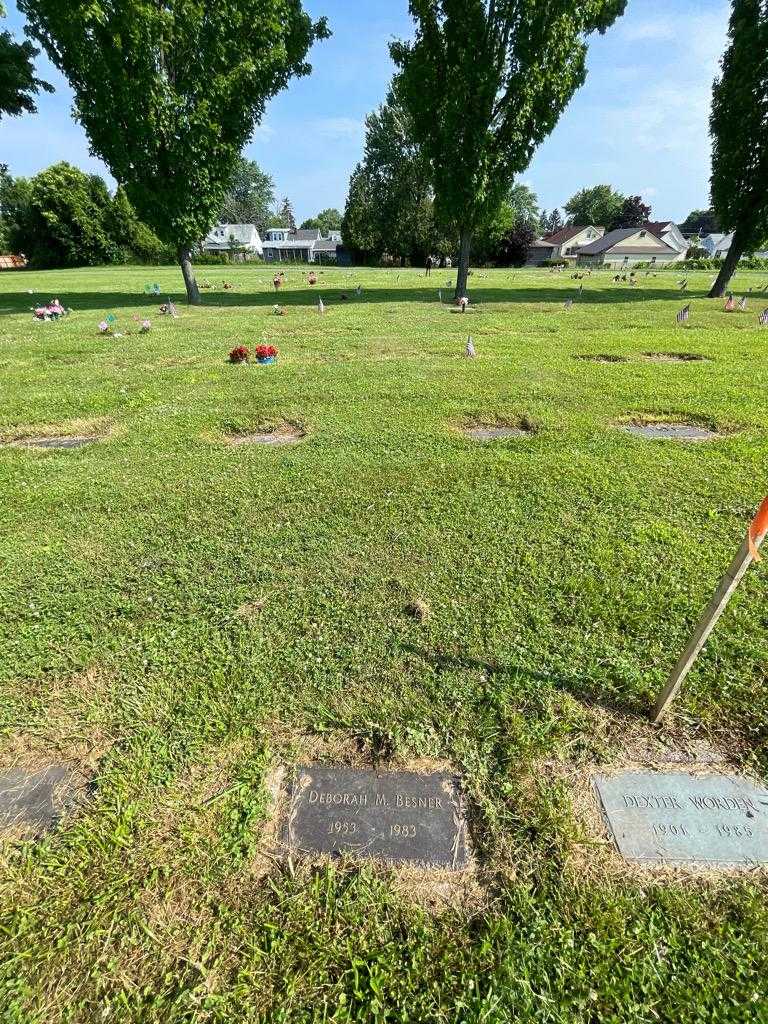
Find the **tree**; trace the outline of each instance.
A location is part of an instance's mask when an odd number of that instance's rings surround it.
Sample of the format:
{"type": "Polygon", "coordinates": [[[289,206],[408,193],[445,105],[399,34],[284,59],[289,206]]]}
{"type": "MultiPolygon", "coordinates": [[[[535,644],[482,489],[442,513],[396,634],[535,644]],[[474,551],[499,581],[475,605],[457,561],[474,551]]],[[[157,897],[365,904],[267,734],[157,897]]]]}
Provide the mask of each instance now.
{"type": "Polygon", "coordinates": [[[340,231],[343,217],[340,211],[334,208],[329,208],[320,212],[316,217],[308,219],[301,224],[301,229],[312,229],[319,230],[322,234],[327,234],[331,231],[340,231]]]}
{"type": "Polygon", "coordinates": [[[540,215],[540,231],[543,233],[548,230],[549,215],[546,209],[542,209],[540,215]]]}
{"type": "MultiPolygon", "coordinates": [[[[36,106],[33,98],[42,90],[50,93],[54,91],[49,84],[37,78],[34,71],[34,59],[41,52],[28,41],[17,43],[8,31],[1,31],[0,36],[0,118],[3,114],[15,116],[24,112],[36,113],[36,106]]],[[[0,1],[0,18],[6,15],[4,4],[0,1]]]]}
{"type": "Polygon", "coordinates": [[[303,12],[301,0],[220,0],[216,3],[187,0],[152,2],[101,0],[17,0],[29,23],[28,30],[43,46],[55,66],[66,75],[74,93],[76,114],[87,133],[93,153],[102,158],[124,188],[139,216],[176,250],[190,303],[201,302],[191,263],[191,250],[216,221],[239,156],[264,111],[265,103],[294,77],[305,75],[311,70],[305,59],[312,42],[328,35],[325,18],[315,23],[303,12]]]}
{"type": "Polygon", "coordinates": [[[513,228],[505,234],[500,243],[498,253],[498,259],[500,263],[517,267],[523,266],[526,261],[530,247],[536,236],[531,221],[521,220],[515,224],[513,228]]]}
{"type": "Polygon", "coordinates": [[[680,231],[684,233],[691,234],[696,233],[702,235],[720,232],[719,222],[716,213],[711,209],[706,210],[693,210],[679,226],[680,231]]]}
{"type": "Polygon", "coordinates": [[[460,238],[456,296],[462,296],[466,287],[473,233],[495,216],[510,182],[527,167],[536,147],[550,133],[571,97],[586,78],[586,36],[594,31],[604,32],[625,9],[625,0],[481,0],[410,0],[409,9],[417,25],[413,42],[393,42],[391,54],[402,73],[404,102],[412,117],[416,136],[429,162],[439,218],[453,225],[460,238]]]}
{"type": "Polygon", "coordinates": [[[514,214],[514,223],[525,222],[538,229],[540,218],[537,196],[530,187],[522,183],[514,183],[509,191],[506,200],[514,214]]]}
{"type": "Polygon", "coordinates": [[[268,226],[275,200],[273,179],[259,167],[257,162],[240,156],[237,161],[218,218],[221,223],[244,224],[254,224],[262,235],[268,226]]]}
{"type": "Polygon", "coordinates": [[[623,228],[638,227],[651,219],[651,207],[643,202],[641,196],[631,196],[625,198],[619,210],[610,223],[606,225],[608,230],[615,230],[623,228]]]}
{"type": "Polygon", "coordinates": [[[111,207],[111,200],[105,184],[97,175],[88,176],[65,161],[51,166],[30,180],[17,179],[4,198],[4,210],[9,221],[9,242],[16,251],[23,251],[34,265],[42,267],[67,267],[117,262],[117,247],[110,235],[107,221],[111,207]]]}
{"type": "Polygon", "coordinates": [[[289,228],[291,230],[296,230],[296,223],[292,205],[289,199],[287,197],[283,199],[282,207],[279,214],[283,227],[289,228]]]}
{"type": "Polygon", "coordinates": [[[365,256],[388,254],[402,258],[424,259],[428,253],[445,253],[450,251],[450,244],[436,223],[429,169],[425,156],[415,139],[412,120],[402,101],[400,79],[396,76],[392,83],[384,104],[366,118],[365,157],[352,176],[342,229],[345,244],[365,256]]]}
{"type": "Polygon", "coordinates": [[[714,81],[710,129],[713,140],[711,191],[712,205],[723,228],[735,233],[717,278],[710,292],[710,297],[722,297],[742,254],[755,251],[768,237],[768,62],[768,6],[764,0],[733,0],[728,34],[730,43],[722,59],[720,77],[714,81]]]}
{"type": "Polygon", "coordinates": [[[618,214],[626,198],[609,185],[605,184],[579,190],[567,202],[564,208],[571,224],[582,226],[590,225],[608,227],[618,214]]]}
{"type": "Polygon", "coordinates": [[[564,227],[564,222],[562,217],[558,208],[555,208],[552,212],[549,219],[548,231],[551,235],[560,230],[564,227]]]}
{"type": "Polygon", "coordinates": [[[382,251],[379,247],[381,237],[377,220],[377,209],[373,192],[373,183],[368,168],[362,163],[358,163],[351,176],[342,224],[342,232],[346,247],[357,253],[364,259],[382,251]]]}

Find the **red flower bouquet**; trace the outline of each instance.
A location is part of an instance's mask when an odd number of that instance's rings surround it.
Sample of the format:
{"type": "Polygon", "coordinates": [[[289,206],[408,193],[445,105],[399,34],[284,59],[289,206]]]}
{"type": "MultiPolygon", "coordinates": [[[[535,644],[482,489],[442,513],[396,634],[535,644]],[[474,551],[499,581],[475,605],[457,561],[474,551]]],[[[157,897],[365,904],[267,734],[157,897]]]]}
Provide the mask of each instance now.
{"type": "Polygon", "coordinates": [[[273,345],[261,344],[255,348],[255,353],[258,363],[271,363],[275,361],[278,354],[277,348],[273,345]]]}
{"type": "Polygon", "coordinates": [[[236,364],[241,364],[247,362],[250,354],[249,350],[246,346],[240,345],[232,349],[229,355],[229,362],[236,364]]]}

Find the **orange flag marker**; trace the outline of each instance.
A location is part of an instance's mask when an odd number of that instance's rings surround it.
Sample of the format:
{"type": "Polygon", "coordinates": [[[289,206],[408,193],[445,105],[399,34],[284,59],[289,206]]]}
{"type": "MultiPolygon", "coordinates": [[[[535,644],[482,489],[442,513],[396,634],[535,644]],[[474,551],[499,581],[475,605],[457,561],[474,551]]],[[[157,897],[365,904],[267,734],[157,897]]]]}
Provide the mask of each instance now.
{"type": "Polygon", "coordinates": [[[674,667],[666,684],[658,698],[651,716],[652,723],[657,724],[667,712],[679,689],[751,563],[761,561],[759,549],[768,533],[768,496],[761,504],[735,557],[719,584],[709,604],[702,614],[687,647],[674,667]]]}

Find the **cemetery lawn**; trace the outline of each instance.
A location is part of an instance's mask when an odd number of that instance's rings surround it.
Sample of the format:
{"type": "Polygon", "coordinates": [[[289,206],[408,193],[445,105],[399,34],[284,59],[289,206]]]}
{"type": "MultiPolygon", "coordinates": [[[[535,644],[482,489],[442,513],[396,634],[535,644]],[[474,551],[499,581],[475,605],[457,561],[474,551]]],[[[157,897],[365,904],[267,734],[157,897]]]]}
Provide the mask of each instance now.
{"type": "MultiPolygon", "coordinates": [[[[64,762],[93,782],[87,805],[38,843],[0,842],[0,1020],[23,1024],[99,1022],[484,1022],[703,1024],[768,1021],[768,889],[764,874],[658,874],[622,864],[608,844],[588,787],[592,769],[673,761],[699,750],[724,759],[714,770],[764,775],[768,767],[768,567],[751,569],[680,695],[674,717],[656,734],[644,717],[766,492],[768,445],[768,332],[756,323],[768,295],[749,297],[749,312],[727,314],[705,295],[712,273],[692,274],[683,300],[673,270],[616,287],[607,272],[593,273],[570,312],[562,307],[575,282],[543,271],[476,271],[469,281],[477,312],[462,317],[437,302],[447,272],[326,270],[312,289],[302,271],[288,266],[279,318],[267,268],[198,268],[214,285],[198,309],[185,307],[178,269],[100,269],[0,275],[0,439],[59,433],[99,435],[89,447],[59,451],[0,446],[0,768],[64,762]],[[468,879],[344,863],[320,867],[275,858],[271,792],[278,770],[313,761],[388,767],[452,765],[467,790],[476,867],[468,879]],[[723,432],[713,443],[644,440],[616,428],[631,417],[683,419],[723,432]],[[282,447],[227,443],[227,435],[287,424],[306,432],[302,442],[282,447]],[[465,438],[458,428],[470,422],[525,424],[529,434],[483,445],[465,438]],[[276,366],[228,366],[229,349],[263,340],[280,348],[276,366]],[[34,324],[28,307],[56,296],[75,311],[59,323],[34,324]],[[156,282],[180,307],[180,319],[161,318],[143,286],[156,282]],[[699,353],[704,361],[653,362],[646,352],[699,353]],[[97,325],[111,311],[120,337],[100,337],[97,325]],[[684,300],[693,303],[688,326],[674,323],[684,300]],[[577,355],[626,356],[625,362],[589,362],[577,355]],[[133,316],[147,316],[153,329],[141,336],[133,316]],[[471,332],[479,358],[463,356],[471,332]]],[[[764,275],[741,272],[735,296],[766,283],[764,275]]]]}

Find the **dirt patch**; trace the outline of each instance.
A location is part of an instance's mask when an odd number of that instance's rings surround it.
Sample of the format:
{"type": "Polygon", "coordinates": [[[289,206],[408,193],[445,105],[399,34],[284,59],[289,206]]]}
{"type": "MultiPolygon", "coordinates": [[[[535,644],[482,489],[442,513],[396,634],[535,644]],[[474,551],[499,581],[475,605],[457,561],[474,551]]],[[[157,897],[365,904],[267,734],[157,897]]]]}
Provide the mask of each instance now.
{"type": "Polygon", "coordinates": [[[0,436],[0,445],[16,447],[47,449],[76,449],[95,443],[107,437],[110,432],[109,420],[99,419],[97,420],[73,420],[63,424],[45,424],[32,427],[18,427],[0,436]]]}
{"type": "Polygon", "coordinates": [[[673,352],[647,352],[642,354],[645,359],[656,362],[687,362],[712,361],[711,357],[693,353],[673,352]]]}
{"type": "Polygon", "coordinates": [[[619,422],[615,425],[623,431],[645,439],[661,439],[698,442],[703,441],[711,441],[723,438],[725,434],[703,423],[692,420],[678,420],[639,416],[635,416],[619,422]]]}
{"type": "Polygon", "coordinates": [[[619,355],[601,353],[597,354],[584,354],[576,355],[575,358],[579,360],[584,361],[602,364],[610,364],[625,363],[629,362],[628,357],[619,355]]]}
{"type": "Polygon", "coordinates": [[[458,428],[462,435],[474,441],[481,443],[512,438],[519,438],[530,437],[536,433],[536,427],[527,417],[523,416],[515,420],[502,420],[488,421],[476,420],[466,422],[458,428]]]}
{"type": "Polygon", "coordinates": [[[279,446],[298,443],[306,437],[306,431],[297,423],[283,421],[276,424],[268,424],[260,427],[253,431],[237,430],[224,435],[227,443],[234,446],[251,445],[279,446]]]}

